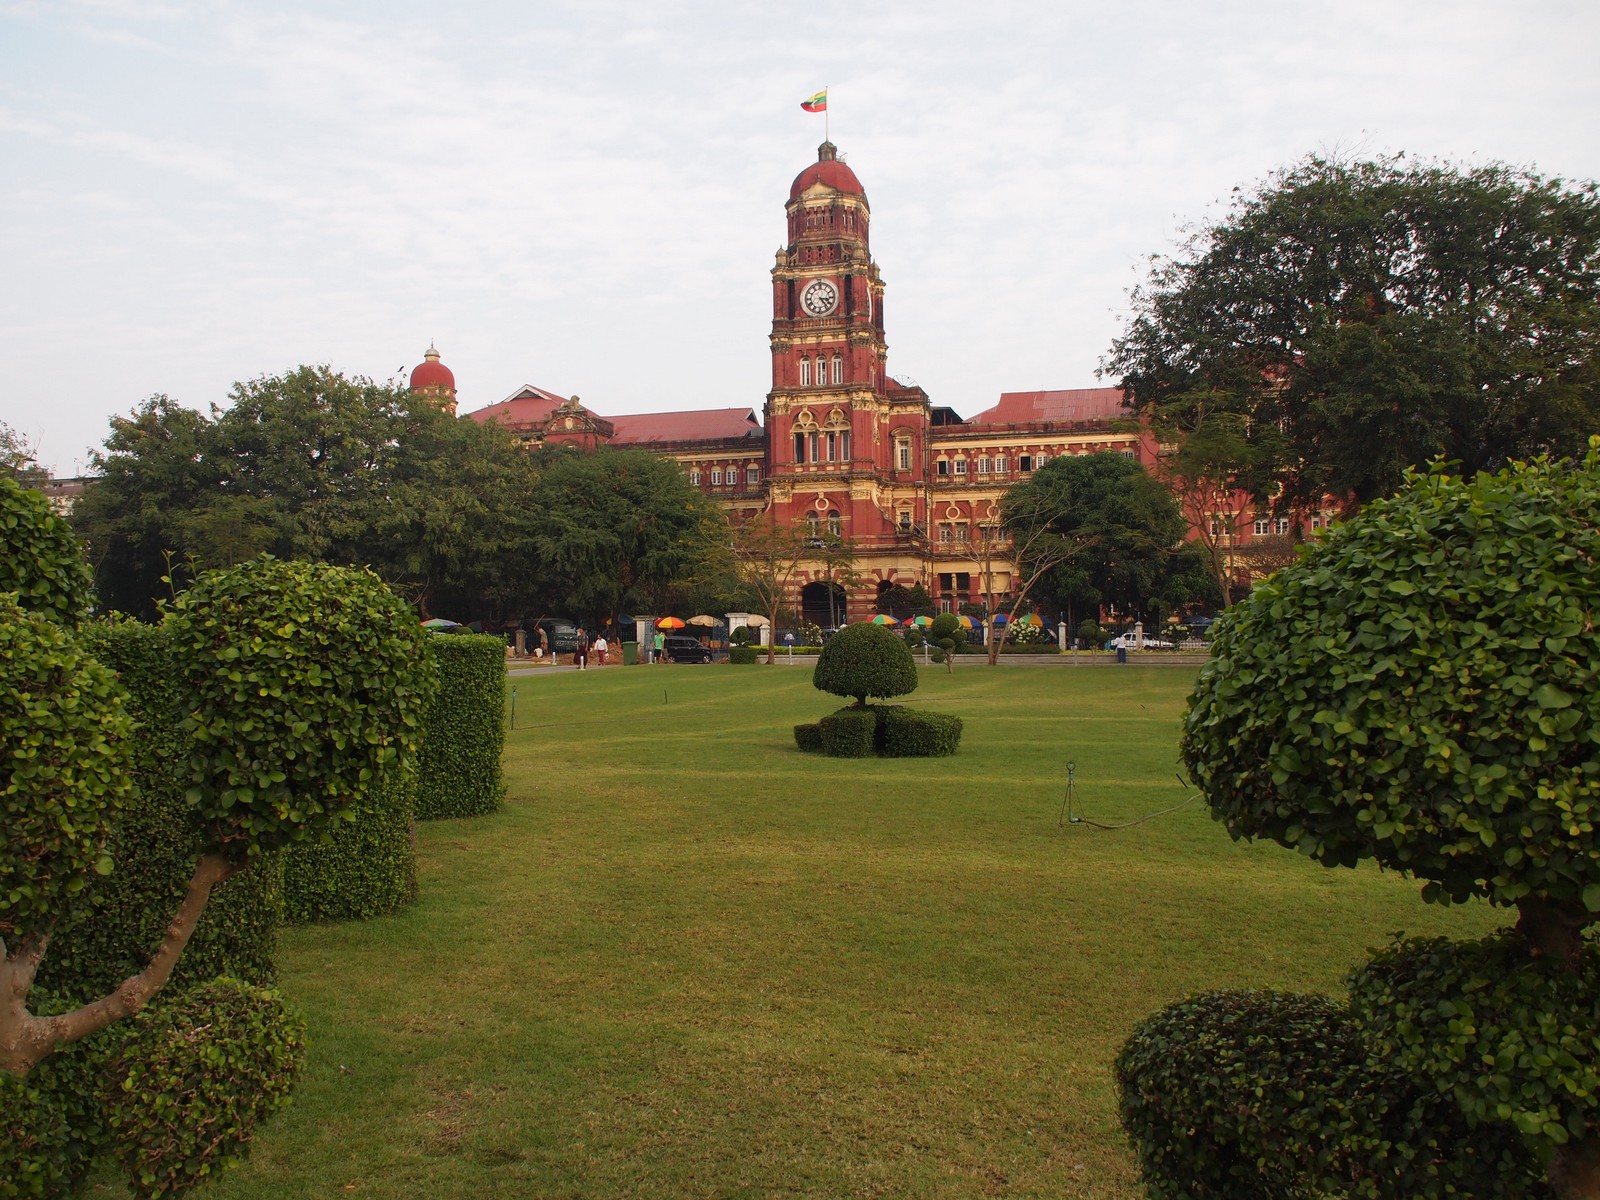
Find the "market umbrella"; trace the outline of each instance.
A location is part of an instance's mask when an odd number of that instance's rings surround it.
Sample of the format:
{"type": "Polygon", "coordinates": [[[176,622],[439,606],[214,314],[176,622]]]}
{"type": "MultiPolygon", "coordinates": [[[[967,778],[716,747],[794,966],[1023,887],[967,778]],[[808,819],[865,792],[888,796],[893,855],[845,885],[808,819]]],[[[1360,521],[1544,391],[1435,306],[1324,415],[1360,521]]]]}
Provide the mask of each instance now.
{"type": "Polygon", "coordinates": [[[442,630],[453,629],[459,627],[459,623],[443,618],[432,618],[421,623],[424,628],[436,630],[442,630]]]}
{"type": "Polygon", "coordinates": [[[886,626],[898,624],[898,620],[890,615],[880,613],[872,617],[869,623],[886,626]]]}
{"type": "Polygon", "coordinates": [[[752,627],[759,628],[767,626],[771,623],[768,618],[761,615],[751,614],[747,620],[747,624],[752,627]]]}
{"type": "Polygon", "coordinates": [[[1028,614],[1016,619],[1016,623],[1020,626],[1035,627],[1043,626],[1040,617],[1036,614],[1028,614]]]}
{"type": "Polygon", "coordinates": [[[933,622],[933,618],[926,615],[920,615],[913,618],[909,623],[915,626],[922,627],[930,626],[933,622]]]}
{"type": "Polygon", "coordinates": [[[689,618],[687,622],[689,625],[711,627],[716,625],[716,618],[709,615],[701,614],[689,618]]]}
{"type": "Polygon", "coordinates": [[[994,615],[993,622],[994,626],[1002,626],[1008,623],[1010,619],[1008,614],[1002,613],[994,615]]]}
{"type": "Polygon", "coordinates": [[[686,623],[682,619],[675,617],[669,616],[658,619],[655,624],[658,629],[667,630],[680,629],[684,628],[686,623]]]}
{"type": "Polygon", "coordinates": [[[975,619],[967,615],[960,615],[959,620],[960,626],[965,629],[972,629],[977,627],[978,623],[975,619]]]}

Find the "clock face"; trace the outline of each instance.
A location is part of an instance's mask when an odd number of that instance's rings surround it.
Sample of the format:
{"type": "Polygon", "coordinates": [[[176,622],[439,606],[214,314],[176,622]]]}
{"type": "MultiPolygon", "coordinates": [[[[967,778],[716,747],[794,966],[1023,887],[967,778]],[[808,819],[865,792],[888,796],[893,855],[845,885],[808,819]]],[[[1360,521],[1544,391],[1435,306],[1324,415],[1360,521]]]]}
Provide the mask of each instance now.
{"type": "Polygon", "coordinates": [[[801,298],[802,305],[808,315],[820,317],[828,315],[836,308],[838,301],[838,291],[834,284],[826,280],[811,281],[804,289],[801,298]]]}

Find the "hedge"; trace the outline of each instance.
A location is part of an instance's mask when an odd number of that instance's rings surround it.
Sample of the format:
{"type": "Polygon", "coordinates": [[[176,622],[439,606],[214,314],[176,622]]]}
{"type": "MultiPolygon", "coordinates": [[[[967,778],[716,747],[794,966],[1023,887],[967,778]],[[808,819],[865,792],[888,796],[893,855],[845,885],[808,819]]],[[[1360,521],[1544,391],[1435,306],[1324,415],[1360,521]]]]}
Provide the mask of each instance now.
{"type": "Polygon", "coordinates": [[[500,761],[504,743],[505,667],[504,641],[488,634],[433,636],[429,646],[439,669],[440,686],[423,719],[423,742],[419,755],[415,814],[419,820],[481,815],[498,810],[505,792],[500,761]]]}
{"type": "MultiPolygon", "coordinates": [[[[96,876],[72,901],[57,924],[37,978],[39,986],[81,1001],[104,994],[145,966],[182,901],[202,847],[202,834],[186,806],[191,745],[180,727],[181,681],[173,665],[171,639],[166,629],[127,621],[89,623],[80,630],[80,644],[113,672],[125,693],[124,705],[137,724],[130,742],[135,793],[126,803],[108,847],[115,867],[107,877],[96,876]]],[[[272,981],[280,912],[282,867],[279,855],[266,855],[216,888],[168,985],[178,988],[226,973],[260,984],[272,981]]]]}
{"type": "Polygon", "coordinates": [[[823,748],[822,732],[820,724],[814,723],[794,725],[794,735],[797,746],[802,752],[821,752],[823,748]]]}
{"type": "Polygon", "coordinates": [[[884,706],[879,708],[880,752],[887,757],[930,757],[951,755],[957,752],[963,728],[962,718],[954,715],[900,706],[884,706]]]}
{"type": "Polygon", "coordinates": [[[1537,1155],[1507,1125],[1473,1128],[1450,1098],[1373,1051],[1346,1006],[1328,997],[1263,991],[1227,991],[1202,994],[1170,1006],[1143,1022],[1115,1060],[1123,1124],[1134,1144],[1150,1200],[1278,1200],[1327,1196],[1420,1200],[1449,1197],[1477,1200],[1539,1200],[1550,1197],[1537,1155]]]}
{"type": "Polygon", "coordinates": [[[764,656],[765,650],[755,646],[746,644],[737,644],[730,647],[729,654],[729,663],[737,665],[745,665],[754,664],[758,661],[758,657],[764,656]]]}
{"type": "Polygon", "coordinates": [[[837,711],[818,722],[823,752],[831,757],[868,757],[874,752],[877,721],[875,707],[861,708],[850,707],[837,711]]]}
{"type": "Polygon", "coordinates": [[[284,854],[283,887],[285,920],[294,925],[329,920],[361,920],[394,913],[414,899],[417,890],[413,819],[417,775],[409,768],[397,773],[392,771],[361,800],[344,809],[319,839],[293,844],[284,854]]]}

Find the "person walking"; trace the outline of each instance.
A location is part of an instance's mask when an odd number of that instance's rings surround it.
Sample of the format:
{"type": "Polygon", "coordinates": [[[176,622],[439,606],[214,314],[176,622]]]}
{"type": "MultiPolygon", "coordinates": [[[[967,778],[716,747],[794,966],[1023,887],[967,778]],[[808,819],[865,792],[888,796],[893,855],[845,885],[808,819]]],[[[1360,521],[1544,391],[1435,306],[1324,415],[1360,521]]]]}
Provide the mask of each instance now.
{"type": "Polygon", "coordinates": [[[654,634],[653,643],[653,649],[654,661],[657,663],[662,663],[666,661],[665,656],[665,634],[658,629],[654,634]]]}
{"type": "Polygon", "coordinates": [[[588,654],[590,647],[590,640],[584,628],[579,626],[576,633],[574,658],[577,670],[582,670],[586,669],[588,654]]]}
{"type": "Polygon", "coordinates": [[[607,640],[603,633],[594,640],[593,648],[598,661],[598,665],[603,667],[606,663],[609,646],[607,640]]]}

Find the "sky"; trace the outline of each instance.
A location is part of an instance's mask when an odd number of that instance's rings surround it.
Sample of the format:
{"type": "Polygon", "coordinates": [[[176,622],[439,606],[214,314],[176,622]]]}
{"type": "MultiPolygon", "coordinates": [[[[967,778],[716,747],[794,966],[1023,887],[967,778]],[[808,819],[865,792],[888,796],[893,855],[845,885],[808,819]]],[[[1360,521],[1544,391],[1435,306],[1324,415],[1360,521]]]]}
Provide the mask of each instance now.
{"type": "Polygon", "coordinates": [[[1128,292],[1198,224],[1221,217],[1229,198],[1309,153],[1505,161],[1571,180],[1600,179],[1600,7],[1591,0],[1072,0],[735,2],[731,0],[505,0],[238,3],[225,0],[0,0],[0,329],[11,381],[0,393],[0,416],[60,475],[87,471],[116,417],[158,392],[192,408],[226,407],[233,383],[316,363],[381,381],[406,375],[433,342],[456,376],[460,411],[482,408],[531,383],[608,414],[762,405],[770,380],[771,265],[784,239],[787,190],[827,134],[861,180],[872,210],[872,252],[883,274],[890,372],[969,418],[1007,391],[1089,386],[1129,310],[1128,292]],[[828,116],[804,113],[800,101],[827,87],[828,116]]]}

